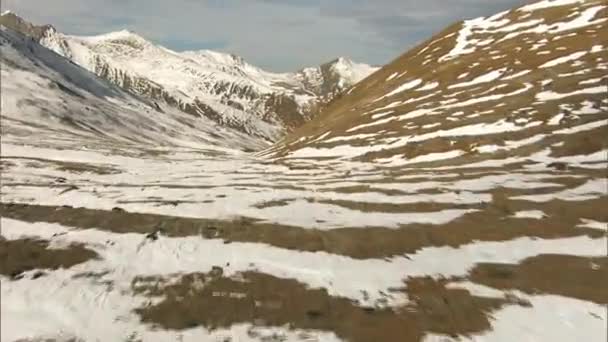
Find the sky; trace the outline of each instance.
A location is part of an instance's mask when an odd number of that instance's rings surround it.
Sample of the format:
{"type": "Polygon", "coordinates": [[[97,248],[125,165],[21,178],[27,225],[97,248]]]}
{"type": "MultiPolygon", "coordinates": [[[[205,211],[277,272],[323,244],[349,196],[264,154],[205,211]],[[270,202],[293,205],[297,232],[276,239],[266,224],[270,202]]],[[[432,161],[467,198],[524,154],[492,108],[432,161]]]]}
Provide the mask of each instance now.
{"type": "Polygon", "coordinates": [[[490,15],[529,2],[525,0],[103,0],[2,0],[2,10],[10,10],[37,24],[51,24],[64,33],[78,35],[91,35],[126,29],[132,30],[150,40],[177,51],[208,49],[237,54],[251,63],[273,71],[293,71],[306,66],[314,66],[344,56],[360,62],[376,65],[385,64],[454,22],[461,20],[490,15]]]}

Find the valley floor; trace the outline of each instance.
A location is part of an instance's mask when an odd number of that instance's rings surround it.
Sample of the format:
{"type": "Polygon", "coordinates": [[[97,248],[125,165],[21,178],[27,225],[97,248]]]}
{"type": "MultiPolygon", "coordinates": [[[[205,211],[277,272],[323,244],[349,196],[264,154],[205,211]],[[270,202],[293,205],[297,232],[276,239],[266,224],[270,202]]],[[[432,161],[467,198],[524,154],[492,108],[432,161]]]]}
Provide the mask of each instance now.
{"type": "MultiPolygon", "coordinates": [[[[280,130],[254,115],[243,105],[278,91],[294,95],[291,101],[255,102],[288,115],[285,127],[298,126],[308,114],[292,110],[309,106],[309,91],[296,96],[298,86],[325,80],[323,69],[308,69],[285,85],[286,75],[270,75],[253,68],[256,83],[241,77],[241,63],[226,55],[233,71],[217,79],[206,61],[214,54],[189,54],[178,59],[127,32],[104,36],[108,47],[144,53],[127,57],[140,68],[141,56],[155,57],[143,70],[136,68],[130,75],[161,73],[156,80],[170,82],[166,89],[202,95],[213,89],[212,101],[246,98],[238,111],[221,101],[215,110],[202,102],[184,112],[155,86],[134,95],[96,76],[97,54],[78,54],[95,74],[7,27],[0,28],[1,101],[0,338],[4,342],[145,341],[347,341],[351,342],[558,341],[608,341],[608,173],[606,71],[608,67],[608,9],[601,0],[548,0],[457,24],[390,63],[325,106],[322,114],[270,148],[260,137],[275,138],[280,130]],[[185,63],[181,75],[174,70],[178,61],[185,63]],[[260,97],[247,94],[257,83],[260,97]]],[[[353,71],[353,63],[337,60],[333,69],[353,71]]],[[[131,90],[122,71],[117,69],[118,84],[131,90]]],[[[85,38],[80,48],[93,47],[95,38],[85,38]]],[[[124,60],[103,65],[125,67],[124,60]]],[[[348,71],[353,82],[360,77],[348,71]]]]}
{"type": "Polygon", "coordinates": [[[539,157],[479,161],[474,163],[390,168],[380,164],[334,160],[294,159],[267,160],[227,149],[171,149],[52,139],[36,142],[14,135],[2,135],[2,182],[0,260],[2,341],[452,341],[606,341],[608,292],[599,285],[608,283],[606,170],[604,164],[551,163],[539,157]]]}

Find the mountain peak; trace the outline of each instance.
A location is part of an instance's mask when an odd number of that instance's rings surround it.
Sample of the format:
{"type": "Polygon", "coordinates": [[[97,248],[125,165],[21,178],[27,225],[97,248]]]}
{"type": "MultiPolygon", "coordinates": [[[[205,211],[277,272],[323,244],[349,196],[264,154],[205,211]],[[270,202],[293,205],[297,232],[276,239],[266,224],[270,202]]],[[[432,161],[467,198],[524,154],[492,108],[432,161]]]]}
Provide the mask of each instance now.
{"type": "Polygon", "coordinates": [[[46,36],[50,32],[56,32],[55,28],[51,25],[38,25],[34,24],[23,18],[17,14],[9,10],[7,10],[1,13],[0,20],[0,25],[3,25],[8,28],[35,39],[39,40],[46,36]]]}
{"type": "Polygon", "coordinates": [[[7,18],[9,18],[13,20],[17,20],[22,22],[27,23],[31,25],[35,25],[34,24],[26,20],[22,17],[14,12],[10,10],[6,10],[1,13],[1,15],[2,19],[7,20],[7,18]]]}
{"type": "MultiPolygon", "coordinates": [[[[323,104],[373,71],[370,66],[354,63],[346,57],[336,58],[333,62],[292,73],[277,73],[269,72],[250,64],[242,57],[233,53],[204,50],[177,52],[148,40],[132,30],[122,29],[112,32],[91,36],[52,34],[47,31],[38,36],[37,42],[107,80],[128,91],[196,116],[203,115],[223,125],[269,140],[276,140],[284,130],[297,127],[314,115],[323,104]]],[[[11,23],[22,33],[31,37],[36,35],[26,33],[31,27],[8,14],[1,19],[11,23]]]]}
{"type": "Polygon", "coordinates": [[[342,56],[341,56],[329,63],[332,64],[339,64],[352,65],[353,63],[353,61],[349,58],[342,56]]]}
{"type": "Polygon", "coordinates": [[[129,39],[133,39],[145,41],[147,40],[132,30],[126,29],[121,30],[115,31],[107,33],[87,37],[87,40],[90,40],[98,42],[107,41],[111,41],[129,39]]]}
{"type": "Polygon", "coordinates": [[[199,62],[209,63],[214,64],[228,66],[243,66],[248,65],[244,58],[240,56],[233,53],[227,53],[210,50],[202,49],[204,50],[184,51],[179,53],[180,55],[190,57],[188,58],[193,58],[199,62]]]}
{"type": "Polygon", "coordinates": [[[109,33],[113,33],[117,35],[123,35],[128,36],[133,35],[137,35],[135,31],[128,29],[123,29],[121,30],[115,31],[109,33]]]}
{"type": "Polygon", "coordinates": [[[351,62],[348,58],[341,56],[338,57],[330,61],[328,64],[348,63],[351,62]]]}
{"type": "Polygon", "coordinates": [[[131,30],[127,29],[122,29],[122,30],[91,36],[80,36],[74,37],[86,44],[96,45],[100,45],[123,46],[129,49],[134,49],[141,50],[154,44],[142,36],[131,30]]]}

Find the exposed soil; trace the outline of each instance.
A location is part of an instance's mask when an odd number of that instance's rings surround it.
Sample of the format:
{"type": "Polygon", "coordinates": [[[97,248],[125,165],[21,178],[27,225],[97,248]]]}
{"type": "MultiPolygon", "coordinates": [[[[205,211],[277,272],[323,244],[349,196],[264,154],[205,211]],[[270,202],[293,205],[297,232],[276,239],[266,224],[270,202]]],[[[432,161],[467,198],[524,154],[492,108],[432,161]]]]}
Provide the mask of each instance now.
{"type": "Polygon", "coordinates": [[[519,264],[501,264],[485,263],[479,264],[470,272],[469,277],[471,281],[499,289],[516,289],[529,294],[552,294],[575,298],[602,304],[608,304],[608,291],[606,287],[608,283],[608,257],[597,258],[563,255],[541,255],[524,260],[519,264]]]}
{"type": "Polygon", "coordinates": [[[286,200],[277,200],[262,202],[255,205],[254,206],[255,208],[262,209],[273,207],[280,207],[288,205],[292,200],[288,199],[284,199],[286,200]]]}
{"type": "Polygon", "coordinates": [[[9,169],[15,167],[16,165],[15,163],[4,159],[0,159],[0,171],[5,172],[9,169]]]}
{"type": "MultiPolygon", "coordinates": [[[[583,154],[585,155],[608,149],[608,126],[604,126],[595,129],[581,132],[569,135],[564,141],[563,145],[556,147],[552,147],[552,156],[557,157],[570,156],[578,154],[583,154]]],[[[607,154],[606,160],[608,160],[608,156],[607,154]]]]}
{"type": "Polygon", "coordinates": [[[169,283],[162,279],[152,277],[135,279],[132,285],[135,293],[153,297],[161,297],[163,301],[136,310],[143,322],[153,324],[165,329],[180,330],[201,326],[211,329],[227,328],[240,323],[251,323],[257,326],[277,327],[286,326],[292,329],[332,331],[340,338],[353,342],[400,341],[420,341],[425,333],[449,334],[455,336],[482,332],[491,328],[488,314],[506,304],[516,304],[505,299],[473,297],[467,290],[445,288],[446,281],[427,278],[414,278],[407,281],[406,292],[413,303],[401,308],[383,308],[359,307],[349,299],[329,296],[325,289],[311,289],[294,280],[277,278],[266,274],[246,272],[232,278],[223,277],[220,268],[209,274],[189,274],[169,283]]]}
{"type": "Polygon", "coordinates": [[[20,339],[13,341],[16,342],[87,342],[85,341],[80,339],[74,338],[69,338],[65,339],[65,338],[60,339],[52,338],[29,338],[27,339],[20,339]]]}
{"type": "Polygon", "coordinates": [[[608,258],[591,258],[562,255],[540,255],[524,260],[519,264],[498,264],[482,263],[473,268],[468,276],[449,279],[409,278],[403,288],[390,290],[407,294],[411,304],[396,308],[362,307],[348,299],[330,296],[325,289],[311,289],[294,280],[277,278],[269,275],[253,272],[242,273],[230,278],[224,276],[221,268],[217,267],[208,274],[188,274],[177,280],[169,280],[158,277],[142,277],[134,279],[131,286],[136,294],[163,299],[158,303],[145,306],[136,310],[143,322],[157,325],[165,329],[180,330],[203,326],[211,330],[225,328],[241,323],[251,323],[257,326],[275,327],[284,326],[294,329],[329,331],[348,341],[420,341],[426,333],[444,334],[454,337],[479,333],[491,329],[491,313],[508,304],[530,306],[529,302],[507,293],[501,298],[476,297],[462,289],[449,289],[444,286],[450,282],[467,280],[502,290],[516,289],[532,295],[553,294],[604,304],[608,303],[608,293],[602,285],[608,283],[608,258]]]}
{"type": "Polygon", "coordinates": [[[258,242],[288,249],[304,251],[323,251],[358,258],[379,258],[414,253],[422,248],[446,246],[456,247],[476,241],[503,241],[523,237],[533,237],[550,239],[579,236],[588,236],[594,238],[605,238],[607,233],[597,229],[575,227],[580,224],[579,218],[593,219],[602,222],[608,222],[608,213],[604,210],[608,205],[608,197],[573,202],[558,200],[541,203],[511,200],[501,191],[494,193],[493,202],[479,205],[479,210],[465,215],[451,222],[441,225],[413,224],[394,229],[378,227],[365,227],[324,230],[303,228],[264,223],[248,218],[231,221],[196,219],[126,212],[118,209],[110,211],[65,207],[13,204],[0,204],[0,213],[5,217],[30,222],[51,222],[82,229],[95,228],[120,233],[133,232],[147,234],[159,231],[166,236],[199,236],[237,242],[258,242]],[[523,210],[542,210],[547,216],[542,219],[528,219],[511,217],[514,213],[523,210]]]}
{"type": "Polygon", "coordinates": [[[392,213],[415,213],[434,212],[451,209],[458,209],[462,210],[466,209],[475,210],[483,209],[486,205],[484,203],[472,204],[454,204],[430,202],[421,202],[397,204],[389,203],[378,203],[338,200],[319,200],[309,199],[309,201],[332,205],[354,210],[365,212],[392,213]]]}
{"type": "Polygon", "coordinates": [[[90,173],[98,175],[108,175],[121,173],[122,171],[112,166],[106,165],[97,165],[88,163],[84,163],[68,161],[60,161],[47,159],[37,158],[9,157],[2,157],[2,163],[6,162],[11,163],[11,160],[17,160],[27,162],[29,167],[44,168],[50,166],[59,171],[64,171],[72,173],[90,173]]]}
{"type": "Polygon", "coordinates": [[[37,269],[49,269],[70,268],[74,266],[96,258],[98,257],[97,253],[80,245],[75,244],[63,249],[49,248],[49,241],[28,239],[8,240],[0,236],[0,274],[17,279],[25,272],[37,269]]]}

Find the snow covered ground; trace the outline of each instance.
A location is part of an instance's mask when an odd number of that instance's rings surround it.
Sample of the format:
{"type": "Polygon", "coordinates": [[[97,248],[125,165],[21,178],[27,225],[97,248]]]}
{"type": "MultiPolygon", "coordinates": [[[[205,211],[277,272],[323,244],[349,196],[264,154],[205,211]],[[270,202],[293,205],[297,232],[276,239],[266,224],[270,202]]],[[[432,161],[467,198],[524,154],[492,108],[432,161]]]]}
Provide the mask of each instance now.
{"type": "MultiPolygon", "coordinates": [[[[264,148],[263,141],[177,111],[158,111],[152,103],[125,92],[27,39],[5,29],[0,32],[2,64],[2,135],[0,164],[2,175],[0,262],[2,341],[573,341],[606,341],[608,295],[600,286],[608,281],[608,187],[604,138],[606,125],[605,100],[591,92],[572,89],[574,100],[555,104],[566,92],[543,90],[540,82],[526,80],[490,96],[511,72],[486,70],[453,80],[451,91],[479,92],[477,97],[451,101],[452,92],[421,112],[401,111],[398,105],[413,103],[448,85],[391,70],[377,74],[396,83],[367,99],[375,104],[360,109],[365,120],[296,135],[283,156],[281,144],[255,156],[242,150],[264,148]],[[534,115],[507,118],[477,107],[523,96],[533,102],[539,95],[552,106],[540,106],[534,115]],[[416,134],[392,134],[388,123],[419,126],[416,134]],[[565,125],[564,121],[572,112],[578,119],[565,125]],[[452,120],[479,114],[462,124],[452,120]]],[[[466,23],[454,37],[446,62],[471,53],[470,37],[481,29],[515,32],[500,16],[466,23]]],[[[524,14],[578,1],[543,1],[519,10],[524,14]]],[[[605,48],[594,52],[598,66],[606,64],[605,48]]],[[[595,89],[593,81],[583,89],[595,89]]]]}
{"type": "MultiPolygon", "coordinates": [[[[2,135],[2,202],[24,204],[25,215],[15,215],[10,206],[3,206],[2,237],[9,241],[30,238],[50,241],[53,249],[79,244],[96,252],[98,257],[67,269],[47,270],[41,278],[34,277],[36,270],[24,271],[18,280],[2,275],[2,340],[35,339],[127,340],[131,337],[147,341],[175,340],[193,341],[231,337],[237,341],[260,340],[249,335],[265,326],[252,322],[218,330],[203,326],[177,331],[161,329],[142,323],[135,310],[160,300],[133,293],[132,282],[137,277],[153,276],[176,280],[187,274],[210,272],[220,266],[225,277],[238,277],[242,272],[253,271],[283,279],[293,279],[313,289],[325,289],[330,297],[347,298],[367,307],[399,307],[410,303],[406,292],[390,292],[411,277],[462,277],[478,263],[518,263],[529,257],[550,254],[603,258],[606,254],[606,218],[599,208],[606,205],[606,179],[593,171],[557,173],[549,169],[524,168],[506,172],[500,167],[478,168],[466,171],[422,169],[393,174],[386,167],[352,163],[342,165],[312,161],[272,164],[235,151],[212,155],[197,151],[157,149],[155,153],[115,146],[124,155],[116,155],[102,149],[68,145],[63,141],[47,140],[39,145],[11,135],[2,135]],[[229,244],[226,237],[207,238],[195,233],[178,236],[171,232],[171,217],[154,240],[147,233],[134,231],[112,232],[104,222],[103,215],[120,214],[125,212],[210,220],[224,233],[236,228],[232,225],[223,228],[222,222],[239,222],[246,216],[253,234],[229,244]],[[406,234],[410,230],[437,232],[437,242],[423,240],[413,249],[384,253],[382,246],[394,234],[406,234]],[[286,249],[284,242],[264,239],[261,224],[292,231],[297,242],[286,249]],[[78,216],[72,217],[68,208],[98,209],[94,226],[80,226],[78,216]],[[58,218],[29,217],[27,212],[40,205],[67,211],[58,218]],[[371,256],[361,258],[353,248],[337,249],[336,242],[351,244],[369,243],[371,256]],[[310,251],[307,243],[336,233],[340,239],[310,251]],[[390,228],[359,242],[356,231],[366,232],[374,227],[390,228]],[[502,237],[489,237],[475,225],[488,225],[489,232],[514,229],[502,237]],[[462,232],[461,225],[471,236],[455,244],[449,241],[462,232]],[[96,278],[79,277],[83,274],[101,274],[96,278]]],[[[514,336],[548,338],[543,329],[529,330],[528,324],[542,324],[530,318],[515,321],[510,317],[543,317],[542,326],[554,326],[550,336],[578,336],[588,341],[602,341],[606,315],[600,303],[571,299],[562,295],[520,295],[532,304],[530,308],[510,306],[495,312],[491,332],[479,332],[470,340],[487,341],[514,336]]],[[[341,341],[330,329],[308,329],[271,326],[264,334],[277,334],[289,340],[341,341]]],[[[596,272],[607,273],[602,267],[596,272]]]]}

